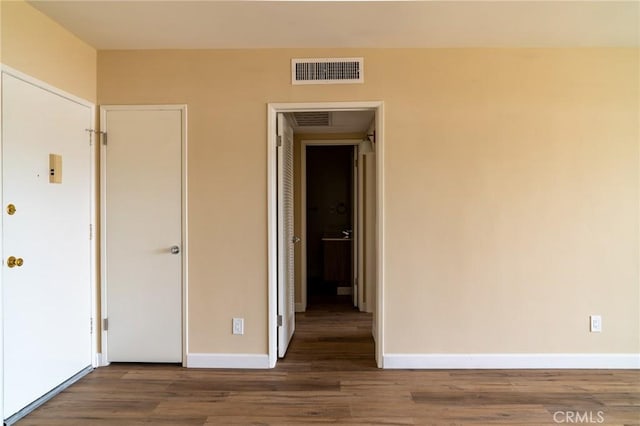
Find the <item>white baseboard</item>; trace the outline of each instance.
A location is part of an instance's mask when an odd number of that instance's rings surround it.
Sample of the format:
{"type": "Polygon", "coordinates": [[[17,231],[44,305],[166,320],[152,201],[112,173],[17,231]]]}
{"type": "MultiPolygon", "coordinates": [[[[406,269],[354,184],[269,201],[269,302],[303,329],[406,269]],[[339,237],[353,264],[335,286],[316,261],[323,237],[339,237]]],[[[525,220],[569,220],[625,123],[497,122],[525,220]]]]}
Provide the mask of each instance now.
{"type": "Polygon", "coordinates": [[[295,312],[305,312],[306,310],[306,308],[304,304],[302,303],[295,303],[295,312]]]}
{"type": "Polygon", "coordinates": [[[388,369],[640,369],[640,354],[586,354],[577,353],[573,354],[384,354],[383,359],[383,368],[388,369]]]}
{"type": "Polygon", "coordinates": [[[226,368],[249,369],[265,369],[270,368],[269,363],[269,358],[268,354],[227,354],[205,353],[191,353],[187,355],[186,368],[226,368]]]}

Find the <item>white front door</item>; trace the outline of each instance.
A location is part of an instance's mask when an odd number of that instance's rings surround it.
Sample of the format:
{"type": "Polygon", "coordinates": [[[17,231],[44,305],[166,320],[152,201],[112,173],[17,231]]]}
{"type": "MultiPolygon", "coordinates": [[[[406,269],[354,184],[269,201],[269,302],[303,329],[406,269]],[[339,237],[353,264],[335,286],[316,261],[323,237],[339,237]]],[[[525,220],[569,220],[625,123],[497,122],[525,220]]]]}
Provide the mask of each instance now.
{"type": "Polygon", "coordinates": [[[90,230],[91,208],[91,157],[90,134],[85,130],[91,128],[92,108],[29,83],[3,72],[2,77],[2,229],[3,261],[2,274],[4,343],[3,388],[4,417],[7,418],[91,365],[91,251],[90,230]],[[50,154],[59,155],[60,164],[50,171],[50,154]],[[60,177],[60,183],[50,183],[50,172],[60,177]]]}
{"type": "Polygon", "coordinates": [[[279,142],[277,158],[278,164],[278,317],[280,323],[278,329],[278,357],[284,357],[295,329],[295,299],[294,276],[294,217],[293,158],[293,129],[284,115],[279,112],[278,117],[278,134],[279,142]]]}
{"type": "Polygon", "coordinates": [[[183,107],[121,107],[101,107],[102,128],[106,133],[106,143],[103,147],[103,234],[103,278],[106,289],[106,352],[108,362],[182,362],[182,278],[183,256],[182,219],[182,160],[185,111],[183,107]]]}

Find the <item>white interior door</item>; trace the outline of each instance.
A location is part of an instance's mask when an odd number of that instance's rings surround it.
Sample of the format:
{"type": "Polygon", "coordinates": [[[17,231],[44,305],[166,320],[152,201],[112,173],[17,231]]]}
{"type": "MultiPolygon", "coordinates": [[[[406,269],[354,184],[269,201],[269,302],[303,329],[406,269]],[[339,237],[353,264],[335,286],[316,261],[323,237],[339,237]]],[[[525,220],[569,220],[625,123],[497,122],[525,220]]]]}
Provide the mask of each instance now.
{"type": "Polygon", "coordinates": [[[284,357],[295,329],[295,299],[294,276],[294,245],[296,241],[294,234],[294,216],[293,141],[293,130],[285,115],[278,113],[278,129],[279,145],[277,150],[278,166],[278,314],[281,319],[278,329],[278,357],[284,357]]]}
{"type": "Polygon", "coordinates": [[[4,418],[7,418],[91,365],[91,246],[90,237],[91,203],[91,158],[90,135],[85,129],[91,128],[92,108],[41,88],[3,72],[2,77],[2,242],[4,255],[2,273],[4,346],[3,387],[4,418]],[[50,154],[60,155],[62,165],[55,167],[54,174],[61,177],[60,183],[50,183],[50,154]]]}
{"type": "Polygon", "coordinates": [[[103,107],[101,116],[107,143],[103,147],[103,277],[106,288],[106,352],[108,362],[182,362],[182,348],[182,150],[185,121],[184,109],[180,107],[103,107]]]}

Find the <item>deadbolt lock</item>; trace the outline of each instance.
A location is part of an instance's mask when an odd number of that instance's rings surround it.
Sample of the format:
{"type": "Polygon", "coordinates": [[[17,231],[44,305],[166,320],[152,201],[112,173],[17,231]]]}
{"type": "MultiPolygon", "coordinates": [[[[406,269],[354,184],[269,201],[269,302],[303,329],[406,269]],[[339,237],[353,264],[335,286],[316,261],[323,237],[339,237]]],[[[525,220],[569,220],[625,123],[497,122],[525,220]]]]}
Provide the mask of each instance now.
{"type": "Polygon", "coordinates": [[[11,204],[10,203],[7,207],[7,213],[10,215],[14,215],[16,211],[16,209],[15,205],[11,204]]]}
{"type": "Polygon", "coordinates": [[[13,256],[10,256],[7,260],[7,265],[9,268],[20,267],[22,266],[24,262],[22,258],[17,258],[13,256]]]}

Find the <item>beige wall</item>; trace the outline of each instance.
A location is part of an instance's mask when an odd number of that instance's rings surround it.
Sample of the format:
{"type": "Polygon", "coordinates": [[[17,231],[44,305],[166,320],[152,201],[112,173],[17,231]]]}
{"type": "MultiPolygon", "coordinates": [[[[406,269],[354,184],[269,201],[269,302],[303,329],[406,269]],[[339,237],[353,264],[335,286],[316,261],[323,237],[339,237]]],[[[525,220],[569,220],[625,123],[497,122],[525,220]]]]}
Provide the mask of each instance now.
{"type": "Polygon", "coordinates": [[[95,49],[82,41],[55,22],[22,0],[2,1],[0,2],[1,16],[1,57],[2,63],[74,95],[92,102],[96,101],[96,79],[97,53],[95,49]]]}
{"type": "Polygon", "coordinates": [[[98,101],[102,104],[151,103],[188,103],[189,113],[189,352],[222,353],[267,353],[267,238],[266,103],[273,102],[381,100],[385,101],[385,338],[386,353],[504,353],[639,352],[639,230],[638,49],[406,49],[282,50],[142,51],[103,51],[98,54],[98,101]],[[365,56],[366,84],[334,86],[290,86],[291,57],[365,56]],[[604,333],[588,333],[588,314],[602,314],[604,333]],[[231,335],[231,317],[245,317],[245,336],[231,335]]]}
{"type": "Polygon", "coordinates": [[[3,24],[3,18],[4,0],[0,0],[0,64],[2,63],[3,53],[2,55],[3,49],[3,39],[2,35],[3,31],[2,32],[3,24]]]}

